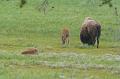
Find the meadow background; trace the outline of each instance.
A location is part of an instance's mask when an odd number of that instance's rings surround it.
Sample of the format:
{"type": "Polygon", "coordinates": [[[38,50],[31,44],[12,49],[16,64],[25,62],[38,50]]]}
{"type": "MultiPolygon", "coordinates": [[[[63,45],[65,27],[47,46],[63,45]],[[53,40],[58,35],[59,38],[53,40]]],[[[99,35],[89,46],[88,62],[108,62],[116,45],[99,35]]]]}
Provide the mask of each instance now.
{"type": "MultiPolygon", "coordinates": [[[[0,0],[0,79],[120,79],[120,21],[119,16],[115,16],[115,12],[113,7],[110,8],[109,5],[99,6],[101,0],[48,0],[48,4],[47,9],[45,15],[43,11],[39,11],[43,0],[27,0],[27,3],[21,8],[19,7],[20,3],[20,0],[0,0]],[[100,45],[98,50],[96,46],[92,47],[84,47],[80,41],[79,37],[80,29],[82,23],[87,16],[91,17],[98,21],[102,27],[102,33],[100,39],[100,45]],[[61,29],[67,26],[70,30],[70,46],[63,48],[61,44],[61,39],[60,37],[61,29]],[[21,51],[30,47],[35,47],[39,49],[38,55],[28,56],[21,55],[21,51]]],[[[120,16],[120,0],[112,0],[113,5],[118,8],[118,13],[120,16]]]]}

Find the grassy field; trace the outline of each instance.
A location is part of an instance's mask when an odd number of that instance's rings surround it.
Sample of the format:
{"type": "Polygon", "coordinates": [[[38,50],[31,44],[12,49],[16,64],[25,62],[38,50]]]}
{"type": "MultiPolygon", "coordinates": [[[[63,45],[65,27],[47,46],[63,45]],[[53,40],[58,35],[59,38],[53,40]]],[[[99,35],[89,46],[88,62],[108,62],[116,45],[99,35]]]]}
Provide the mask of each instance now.
{"type": "MultiPolygon", "coordinates": [[[[20,1],[18,0],[1,0],[0,3],[0,79],[120,79],[120,21],[119,16],[117,17],[115,16],[114,9],[110,8],[106,5],[101,7],[99,7],[100,1],[98,0],[93,1],[91,0],[48,0],[49,4],[47,8],[46,14],[43,14],[45,13],[39,11],[40,6],[43,1],[41,0],[27,0],[27,4],[22,8],[19,8],[20,1]],[[92,17],[101,23],[102,27],[102,33],[100,39],[100,46],[98,50],[95,45],[94,47],[88,46],[84,47],[80,41],[79,38],[79,34],[81,25],[85,17],[87,17],[88,16],[92,17]],[[60,35],[61,29],[65,27],[68,27],[70,30],[70,45],[67,47],[63,48],[61,44],[60,35]],[[35,47],[39,49],[38,55],[28,56],[21,55],[21,51],[30,47],[35,47]]],[[[113,5],[118,8],[118,12],[120,16],[120,0],[113,0],[113,5]]]]}

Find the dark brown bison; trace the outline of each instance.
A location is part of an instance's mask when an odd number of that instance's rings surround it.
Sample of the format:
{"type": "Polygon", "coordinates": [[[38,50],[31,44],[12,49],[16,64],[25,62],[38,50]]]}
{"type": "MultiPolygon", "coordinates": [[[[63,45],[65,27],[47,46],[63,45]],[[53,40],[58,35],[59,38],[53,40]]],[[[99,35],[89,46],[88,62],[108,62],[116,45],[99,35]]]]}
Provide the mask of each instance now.
{"type": "Polygon", "coordinates": [[[38,50],[37,48],[29,48],[25,50],[20,54],[37,54],[38,50]]]}
{"type": "Polygon", "coordinates": [[[90,17],[86,17],[88,18],[85,18],[84,23],[83,22],[82,27],[80,33],[80,39],[83,44],[94,45],[97,39],[97,49],[99,45],[99,40],[101,33],[101,25],[97,22],[91,18],[90,17]]]}
{"type": "Polygon", "coordinates": [[[62,31],[61,37],[62,41],[63,46],[65,44],[69,44],[69,29],[68,28],[64,28],[62,31]]]}

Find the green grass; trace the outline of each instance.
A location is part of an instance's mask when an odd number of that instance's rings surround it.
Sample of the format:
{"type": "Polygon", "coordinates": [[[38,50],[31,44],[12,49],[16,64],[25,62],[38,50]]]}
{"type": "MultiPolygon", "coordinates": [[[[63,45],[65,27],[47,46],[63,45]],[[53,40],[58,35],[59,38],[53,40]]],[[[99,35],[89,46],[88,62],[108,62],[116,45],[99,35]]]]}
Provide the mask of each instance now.
{"type": "MultiPolygon", "coordinates": [[[[5,0],[1,0],[0,3],[0,64],[0,79],[119,79],[120,77],[120,41],[120,32],[119,21],[116,21],[116,17],[114,14],[114,9],[110,8],[106,5],[101,7],[97,6],[99,5],[99,0],[97,0],[88,3],[89,0],[49,0],[49,5],[46,13],[44,16],[44,13],[39,11],[38,10],[42,1],[43,0],[27,0],[27,4],[22,8],[20,10],[19,6],[20,2],[19,0],[11,0],[7,1],[5,0]],[[88,16],[93,17],[93,18],[101,23],[102,27],[102,33],[100,39],[100,46],[98,50],[95,45],[93,48],[92,46],[83,46],[79,39],[79,34],[81,25],[85,17],[87,17],[88,16]],[[60,35],[61,29],[65,27],[68,27],[70,30],[70,45],[67,47],[63,48],[61,44],[61,40],[60,35]],[[21,51],[30,47],[34,47],[38,48],[39,52],[39,54],[38,55],[30,56],[25,56],[21,55],[21,51]],[[56,8],[52,8],[53,5],[56,8]]],[[[113,2],[114,6],[118,7],[118,13],[120,14],[119,10],[120,6],[120,1],[118,0],[114,0],[113,2]]]]}
{"type": "Polygon", "coordinates": [[[68,53],[64,52],[64,53],[48,53],[39,53],[38,55],[30,56],[25,56],[23,55],[10,53],[2,52],[1,54],[0,52],[0,57],[1,59],[0,64],[1,62],[0,68],[1,72],[0,70],[1,75],[0,78],[11,79],[17,79],[15,78],[22,79],[20,78],[27,79],[33,79],[35,78],[40,79],[38,78],[47,79],[64,79],[61,77],[64,77],[66,79],[72,78],[73,79],[85,78],[92,79],[96,78],[101,79],[119,79],[120,75],[119,76],[120,70],[120,65],[119,60],[120,62],[120,56],[118,55],[107,54],[103,55],[90,55],[82,53],[80,54],[70,52],[68,53]]]}

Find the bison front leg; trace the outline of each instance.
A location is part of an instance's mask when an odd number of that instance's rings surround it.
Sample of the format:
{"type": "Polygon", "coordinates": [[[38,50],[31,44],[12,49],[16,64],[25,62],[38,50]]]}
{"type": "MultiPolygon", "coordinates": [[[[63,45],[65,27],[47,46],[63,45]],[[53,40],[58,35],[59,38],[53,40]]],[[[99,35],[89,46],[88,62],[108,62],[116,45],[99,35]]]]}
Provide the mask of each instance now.
{"type": "Polygon", "coordinates": [[[67,38],[67,42],[66,42],[68,46],[69,44],[69,38],[67,38]]]}

